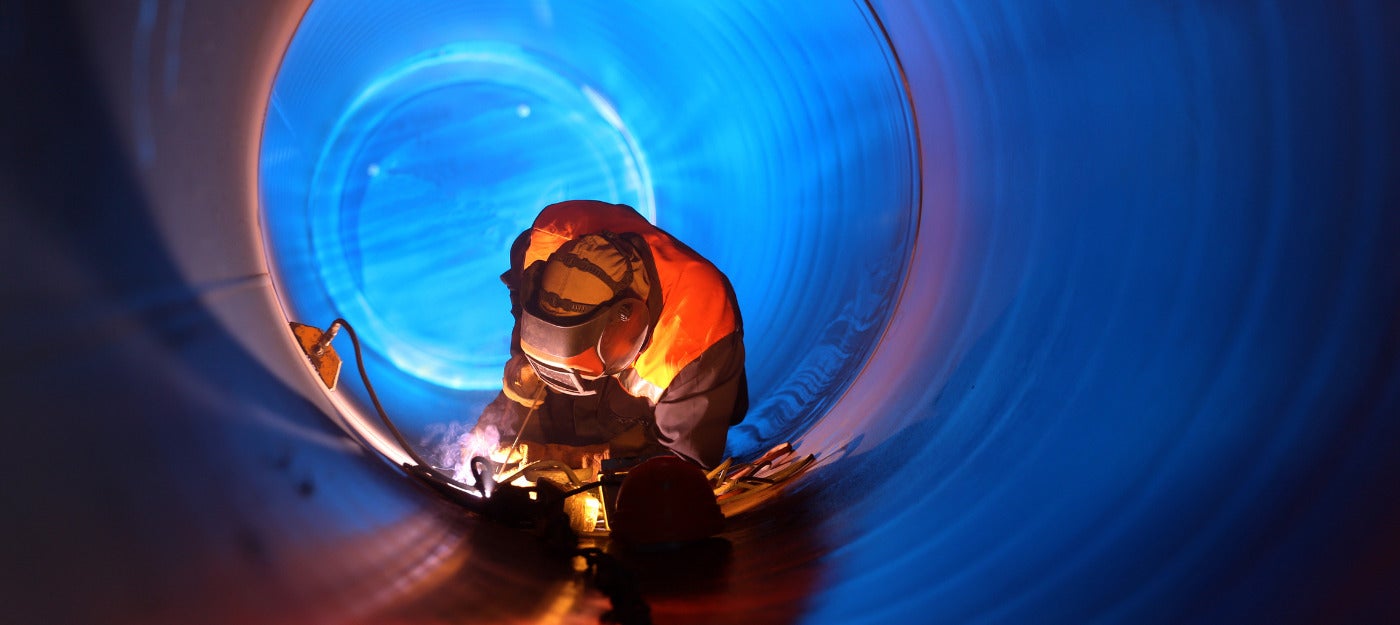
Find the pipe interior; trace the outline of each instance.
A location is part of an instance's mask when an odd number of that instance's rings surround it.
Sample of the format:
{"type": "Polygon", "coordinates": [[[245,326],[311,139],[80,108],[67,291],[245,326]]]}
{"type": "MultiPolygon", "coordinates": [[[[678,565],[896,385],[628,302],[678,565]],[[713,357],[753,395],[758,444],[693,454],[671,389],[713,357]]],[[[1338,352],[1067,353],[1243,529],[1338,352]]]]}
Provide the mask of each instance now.
{"type": "Polygon", "coordinates": [[[0,274],[12,432],[6,492],[7,609],[17,623],[595,622],[608,602],[531,536],[468,516],[417,485],[354,435],[363,400],[318,389],[284,324],[363,316],[389,407],[428,439],[431,424],[467,422],[500,361],[507,309],[492,281],[501,247],[547,199],[586,194],[633,204],[709,256],[735,280],[748,330],[756,410],[730,442],[738,456],[790,438],[821,463],[771,503],[731,520],[723,550],[638,562],[641,589],[659,622],[850,623],[925,622],[1400,622],[1400,508],[1392,494],[1400,469],[1400,218],[1397,14],[1386,2],[1040,4],[984,2],[708,3],[704,7],[536,2],[496,5],[423,1],[385,13],[366,1],[138,1],[0,4],[0,59],[18,85],[3,102],[0,246],[18,269],[0,274]]]}
{"type": "MultiPolygon", "coordinates": [[[[497,277],[506,269],[510,244],[544,205],[573,198],[626,203],[716,263],[734,283],[744,319],[752,411],[732,437],[729,456],[751,456],[801,433],[839,398],[878,342],[900,290],[918,229],[919,165],[913,116],[899,66],[875,14],[861,3],[825,3],[797,15],[782,5],[724,2],[695,6],[624,3],[605,7],[559,3],[422,2],[410,10],[357,0],[321,0],[311,5],[287,48],[271,91],[260,153],[263,232],[275,280],[290,318],[321,326],[340,316],[354,324],[370,354],[370,375],[394,417],[416,429],[440,434],[468,427],[499,389],[511,328],[507,292],[497,277]]],[[[440,437],[444,461],[453,456],[451,437],[440,437]]],[[[359,391],[358,411],[371,410],[368,397],[359,391]]]]}

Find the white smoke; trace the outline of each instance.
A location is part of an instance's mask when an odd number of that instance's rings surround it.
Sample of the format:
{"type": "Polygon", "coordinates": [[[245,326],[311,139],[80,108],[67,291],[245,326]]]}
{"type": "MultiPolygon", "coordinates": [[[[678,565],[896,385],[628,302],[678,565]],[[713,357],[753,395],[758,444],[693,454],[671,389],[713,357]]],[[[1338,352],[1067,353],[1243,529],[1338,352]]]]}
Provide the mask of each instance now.
{"type": "Polygon", "coordinates": [[[428,438],[424,446],[430,450],[428,459],[437,467],[451,474],[454,480],[470,485],[475,485],[476,479],[472,476],[470,459],[479,456],[490,458],[500,445],[500,431],[493,425],[486,425],[478,427],[456,422],[444,424],[433,424],[428,427],[428,438]]]}

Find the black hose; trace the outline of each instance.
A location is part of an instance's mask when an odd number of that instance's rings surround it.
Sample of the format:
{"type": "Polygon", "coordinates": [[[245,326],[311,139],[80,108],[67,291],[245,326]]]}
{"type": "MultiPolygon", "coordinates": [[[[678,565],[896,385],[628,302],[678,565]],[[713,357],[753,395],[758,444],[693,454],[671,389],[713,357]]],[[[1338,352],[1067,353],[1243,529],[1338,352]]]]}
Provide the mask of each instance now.
{"type": "MultiPolygon", "coordinates": [[[[331,329],[338,325],[344,328],[349,335],[353,345],[358,371],[378,416],[403,450],[415,464],[401,463],[401,467],[410,474],[426,481],[439,490],[446,488],[460,491],[465,495],[477,490],[485,496],[487,489],[483,486],[473,487],[457,480],[425,461],[413,448],[388,416],[370,380],[366,370],[360,342],[352,326],[344,318],[337,318],[331,325],[331,329]]],[[[453,498],[473,508],[479,508],[478,498],[473,496],[469,499],[454,496],[453,498]]],[[[489,479],[484,473],[478,480],[489,479]]]]}
{"type": "MultiPolygon", "coordinates": [[[[352,340],[358,372],[376,411],[382,422],[413,463],[400,463],[401,468],[440,493],[472,511],[489,517],[502,515],[506,518],[517,518],[520,510],[502,511],[512,505],[493,506],[490,501],[498,483],[487,469],[492,464],[488,458],[477,456],[470,459],[470,469],[478,483],[475,487],[459,481],[424,460],[413,448],[402,433],[388,416],[369,378],[364,362],[361,345],[353,328],[344,318],[336,318],[321,339],[328,342],[334,337],[330,334],[337,325],[344,328],[352,340]]],[[[570,477],[572,489],[548,500],[558,502],[601,486],[601,481],[582,484],[565,465],[564,470],[570,477]]],[[[517,476],[530,469],[534,465],[523,467],[501,483],[508,484],[517,476]]],[[[546,495],[540,493],[542,504],[546,495]]]]}

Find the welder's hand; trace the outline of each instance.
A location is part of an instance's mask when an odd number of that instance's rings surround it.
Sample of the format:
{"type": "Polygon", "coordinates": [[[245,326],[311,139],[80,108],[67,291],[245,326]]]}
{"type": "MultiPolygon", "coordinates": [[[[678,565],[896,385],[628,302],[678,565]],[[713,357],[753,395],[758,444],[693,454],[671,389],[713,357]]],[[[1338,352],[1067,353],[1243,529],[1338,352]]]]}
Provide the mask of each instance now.
{"type": "Polygon", "coordinates": [[[506,365],[504,370],[502,390],[509,399],[527,408],[535,408],[543,402],[543,383],[538,377],[524,356],[516,355],[511,358],[506,365]]]}

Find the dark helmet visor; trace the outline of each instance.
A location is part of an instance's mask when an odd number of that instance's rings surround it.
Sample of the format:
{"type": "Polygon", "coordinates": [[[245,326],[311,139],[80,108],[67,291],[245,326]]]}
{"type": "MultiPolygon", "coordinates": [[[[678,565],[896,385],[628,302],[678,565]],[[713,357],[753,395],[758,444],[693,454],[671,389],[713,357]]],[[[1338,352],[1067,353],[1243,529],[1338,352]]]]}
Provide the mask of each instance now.
{"type": "Polygon", "coordinates": [[[561,318],[545,314],[528,305],[522,309],[520,325],[520,346],[538,376],[552,388],[558,391],[575,395],[586,395],[596,393],[595,385],[589,383],[604,375],[604,367],[597,349],[602,334],[609,323],[608,306],[601,306],[591,314],[573,318],[561,318]]]}

